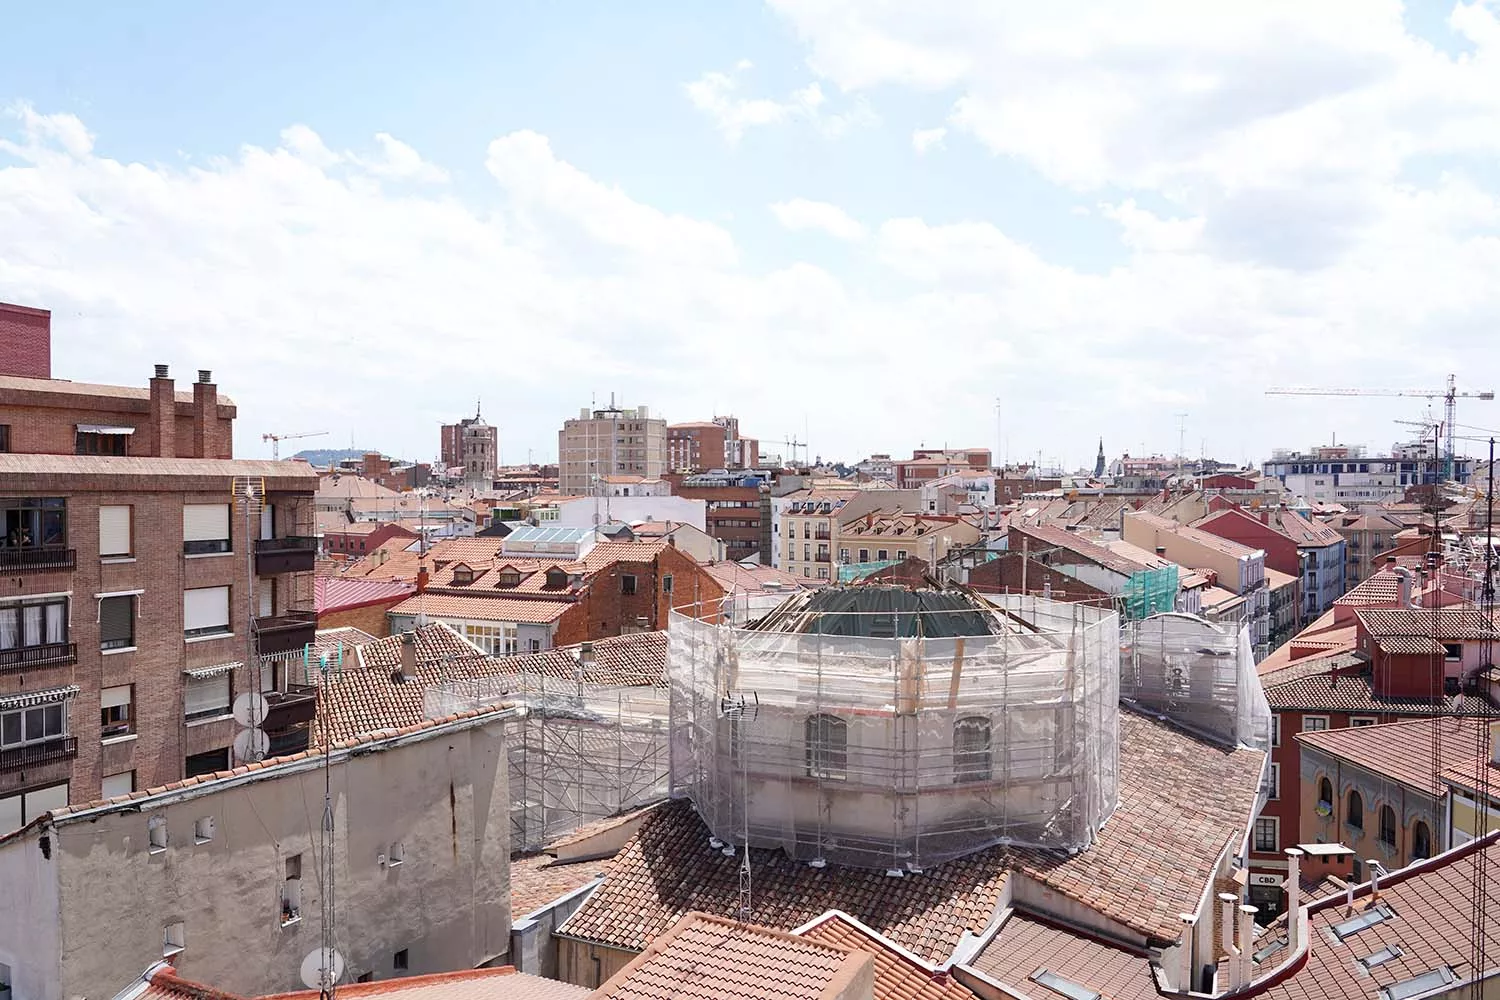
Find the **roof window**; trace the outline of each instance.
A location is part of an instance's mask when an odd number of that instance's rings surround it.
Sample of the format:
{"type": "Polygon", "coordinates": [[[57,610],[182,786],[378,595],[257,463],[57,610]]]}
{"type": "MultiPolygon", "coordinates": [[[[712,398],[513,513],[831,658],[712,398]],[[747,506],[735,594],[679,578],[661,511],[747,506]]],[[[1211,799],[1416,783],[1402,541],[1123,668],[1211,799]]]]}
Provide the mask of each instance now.
{"type": "Polygon", "coordinates": [[[1333,925],[1331,929],[1341,942],[1371,927],[1393,918],[1395,914],[1389,907],[1382,903],[1363,912],[1349,919],[1333,925]]]}
{"type": "Polygon", "coordinates": [[[1399,945],[1394,944],[1382,948],[1363,958],[1358,960],[1360,965],[1367,971],[1403,956],[1403,952],[1399,945]]]}
{"type": "Polygon", "coordinates": [[[1039,968],[1028,978],[1070,1000],[1102,1000],[1101,993],[1067,979],[1044,968],[1039,968]]]}
{"type": "Polygon", "coordinates": [[[1382,1000],[1402,1000],[1427,994],[1431,991],[1450,985],[1458,979],[1454,971],[1450,966],[1442,966],[1412,978],[1398,982],[1382,988],[1379,992],[1382,1000]]]}

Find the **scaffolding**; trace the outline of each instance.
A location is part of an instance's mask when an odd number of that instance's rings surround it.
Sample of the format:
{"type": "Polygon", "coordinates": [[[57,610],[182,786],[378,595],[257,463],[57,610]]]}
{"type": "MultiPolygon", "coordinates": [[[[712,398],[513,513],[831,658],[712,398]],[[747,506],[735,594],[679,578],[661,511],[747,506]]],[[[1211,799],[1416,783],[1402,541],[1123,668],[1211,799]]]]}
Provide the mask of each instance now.
{"type": "Polygon", "coordinates": [[[1121,594],[1126,618],[1132,621],[1138,621],[1153,615],[1174,610],[1179,587],[1178,569],[1174,564],[1138,571],[1128,578],[1121,594]]]}
{"type": "Polygon", "coordinates": [[[1271,743],[1271,710],[1258,676],[1248,624],[1214,623],[1190,614],[1170,612],[1127,623],[1124,630],[1121,663],[1120,699],[1219,742],[1269,751],[1271,743]]]}
{"type": "Polygon", "coordinates": [[[1000,843],[1075,851],[1088,847],[1118,802],[1119,624],[1114,612],[1026,595],[981,596],[969,591],[863,586],[799,594],[747,629],[676,611],[669,634],[672,795],[689,797],[715,838],[727,844],[779,848],[796,860],[891,870],[917,870],[1000,843]]]}
{"type": "Polygon", "coordinates": [[[508,735],[508,766],[512,844],[514,850],[535,851],[582,826],[665,798],[668,790],[667,692],[663,686],[609,684],[590,679],[586,663],[580,662],[576,677],[569,679],[542,673],[512,673],[471,678],[429,687],[424,693],[424,715],[433,718],[507,701],[527,708],[508,735]]]}

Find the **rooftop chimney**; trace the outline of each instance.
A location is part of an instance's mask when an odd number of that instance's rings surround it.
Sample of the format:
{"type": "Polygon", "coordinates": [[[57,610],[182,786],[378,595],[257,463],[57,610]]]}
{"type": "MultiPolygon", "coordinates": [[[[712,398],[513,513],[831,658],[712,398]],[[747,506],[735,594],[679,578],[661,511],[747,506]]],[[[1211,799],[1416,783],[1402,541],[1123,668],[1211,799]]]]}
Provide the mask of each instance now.
{"type": "Polygon", "coordinates": [[[1246,904],[1239,907],[1238,952],[1236,963],[1237,977],[1233,988],[1240,990],[1248,986],[1253,978],[1254,915],[1258,912],[1258,907],[1246,904]]]}
{"type": "Polygon", "coordinates": [[[1182,913],[1178,916],[1184,928],[1179,953],[1178,981],[1172,985],[1179,992],[1189,992],[1192,988],[1192,978],[1195,924],[1197,919],[1195,914],[1182,913]]]}
{"type": "Polygon", "coordinates": [[[1165,557],[1166,553],[1166,547],[1163,545],[1157,545],[1155,548],[1155,554],[1160,557],[1165,557]]]}
{"type": "Polygon", "coordinates": [[[212,380],[212,373],[207,370],[198,370],[198,380],[193,387],[193,458],[214,458],[225,457],[220,454],[218,439],[217,389],[212,380]]]}
{"type": "Polygon", "coordinates": [[[1412,605],[1412,576],[1409,570],[1397,566],[1394,572],[1398,582],[1398,607],[1404,608],[1412,605]]]}
{"type": "Polygon", "coordinates": [[[416,580],[416,593],[421,594],[425,592],[429,583],[430,575],[425,563],[419,561],[419,565],[416,580]]]}
{"type": "Polygon", "coordinates": [[[169,458],[177,457],[175,437],[176,419],[174,383],[169,376],[169,367],[164,364],[156,364],[154,377],[149,381],[150,404],[149,435],[150,456],[169,458]]]}
{"type": "Polygon", "coordinates": [[[1288,874],[1285,886],[1287,897],[1287,950],[1289,955],[1296,953],[1299,943],[1299,912],[1301,907],[1300,890],[1300,862],[1304,852],[1297,848],[1289,848],[1284,851],[1288,862],[1288,874]]]}

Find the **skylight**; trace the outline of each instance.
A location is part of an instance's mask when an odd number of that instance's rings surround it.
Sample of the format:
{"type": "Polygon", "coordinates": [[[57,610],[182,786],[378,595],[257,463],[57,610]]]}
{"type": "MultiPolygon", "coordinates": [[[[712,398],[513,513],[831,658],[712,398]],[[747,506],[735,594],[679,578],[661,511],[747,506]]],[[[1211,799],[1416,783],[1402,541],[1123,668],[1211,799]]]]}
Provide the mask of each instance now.
{"type": "Polygon", "coordinates": [[[1367,970],[1372,969],[1403,956],[1403,952],[1399,945],[1391,945],[1382,948],[1359,960],[1360,964],[1367,970]]]}
{"type": "Polygon", "coordinates": [[[1454,983],[1457,977],[1452,968],[1446,965],[1409,979],[1392,984],[1381,989],[1380,994],[1383,1000],[1407,1000],[1454,983]]]}
{"type": "Polygon", "coordinates": [[[1341,942],[1362,931],[1393,918],[1395,913],[1385,904],[1380,904],[1349,919],[1333,925],[1331,929],[1341,942]]]}
{"type": "Polygon", "coordinates": [[[1102,994],[1096,991],[1071,981],[1044,968],[1039,968],[1030,976],[1031,980],[1071,1000],[1102,1000],[1102,994]]]}

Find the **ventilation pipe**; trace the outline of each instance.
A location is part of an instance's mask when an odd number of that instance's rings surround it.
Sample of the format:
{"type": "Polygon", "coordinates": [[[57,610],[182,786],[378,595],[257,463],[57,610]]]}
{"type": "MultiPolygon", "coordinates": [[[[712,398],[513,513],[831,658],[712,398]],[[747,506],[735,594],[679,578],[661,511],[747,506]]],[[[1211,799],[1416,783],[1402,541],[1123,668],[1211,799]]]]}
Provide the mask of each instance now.
{"type": "Polygon", "coordinates": [[[1174,984],[1178,992],[1190,992],[1193,986],[1192,979],[1194,944],[1194,934],[1196,922],[1196,914],[1182,913],[1178,915],[1184,929],[1179,954],[1178,981],[1174,984]]]}
{"type": "Polygon", "coordinates": [[[1221,948],[1227,958],[1227,969],[1230,981],[1229,986],[1231,990],[1237,989],[1237,963],[1238,951],[1234,944],[1235,910],[1239,897],[1232,893],[1224,892],[1218,895],[1221,904],[1220,925],[1221,934],[1220,939],[1221,948]]]}
{"type": "Polygon", "coordinates": [[[1284,851],[1287,858],[1288,874],[1286,885],[1287,913],[1287,950],[1289,955],[1294,954],[1299,946],[1300,916],[1301,901],[1300,896],[1300,863],[1304,852],[1297,848],[1289,848],[1284,851]]]}
{"type": "Polygon", "coordinates": [[[1241,990],[1249,986],[1253,978],[1254,915],[1259,911],[1256,906],[1246,904],[1239,907],[1238,949],[1237,962],[1238,975],[1235,990],[1241,990]]]}

